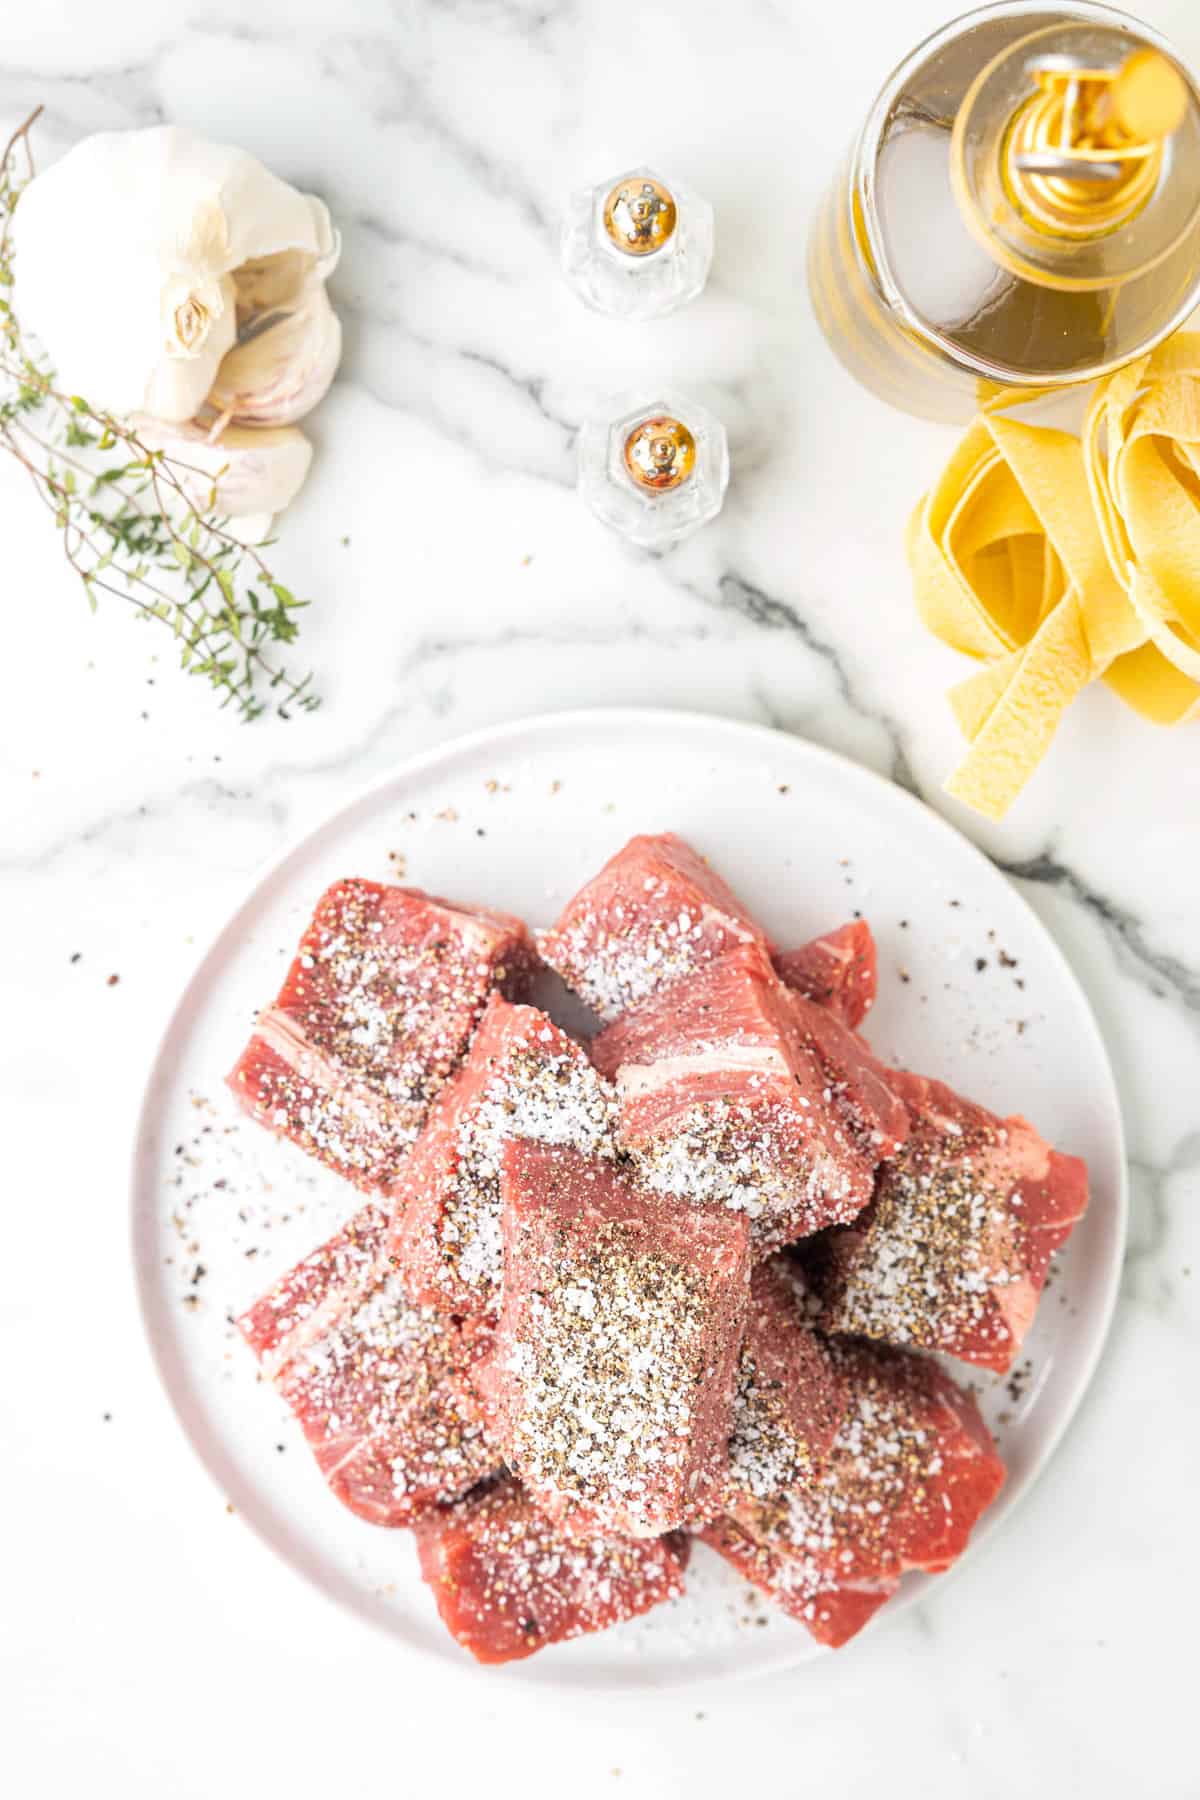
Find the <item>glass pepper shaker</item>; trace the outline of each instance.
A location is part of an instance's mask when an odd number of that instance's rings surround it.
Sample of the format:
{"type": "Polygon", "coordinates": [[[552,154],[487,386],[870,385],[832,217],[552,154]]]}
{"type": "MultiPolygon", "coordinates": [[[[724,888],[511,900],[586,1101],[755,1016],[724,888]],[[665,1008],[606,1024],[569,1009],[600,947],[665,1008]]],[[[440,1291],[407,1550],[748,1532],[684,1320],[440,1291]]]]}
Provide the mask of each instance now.
{"type": "Polygon", "coordinates": [[[706,282],[713,253],[713,210],[700,196],[644,167],[572,196],[562,235],[561,262],[567,281],[586,304],[603,313],[632,320],[645,320],[666,315],[700,294],[706,282]]]}
{"type": "Polygon", "coordinates": [[[985,405],[1096,379],[1151,349],[1183,321],[1200,299],[1200,89],[1173,52],[1150,28],[1103,5],[1008,2],[966,14],[920,45],[889,79],[815,220],[809,247],[809,280],[817,317],[833,349],[855,377],[903,411],[957,421],[985,405]]]}
{"type": "Polygon", "coordinates": [[[580,434],[578,484],[581,495],[600,519],[643,548],[666,549],[716,516],[721,509],[729,477],[729,458],[725,428],[710,411],[689,397],[671,393],[648,403],[615,402],[603,417],[586,421],[580,434]]]}

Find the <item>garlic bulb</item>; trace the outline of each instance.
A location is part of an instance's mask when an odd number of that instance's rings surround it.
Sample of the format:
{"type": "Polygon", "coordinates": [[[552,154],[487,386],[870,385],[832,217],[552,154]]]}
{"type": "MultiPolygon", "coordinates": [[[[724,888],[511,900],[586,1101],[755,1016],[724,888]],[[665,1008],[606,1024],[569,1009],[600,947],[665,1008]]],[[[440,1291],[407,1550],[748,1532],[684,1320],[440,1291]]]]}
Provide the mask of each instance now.
{"type": "Polygon", "coordinates": [[[161,450],[169,459],[189,502],[197,511],[213,510],[232,519],[262,521],[261,535],[242,531],[239,536],[265,535],[270,518],[288,505],[302,486],[312,460],[312,442],[294,426],[252,429],[229,425],[216,436],[197,423],[169,423],[144,415],[135,415],[131,423],[148,449],[161,450]]]}
{"type": "MultiPolygon", "coordinates": [[[[13,216],[17,309],[23,323],[41,339],[66,390],[83,394],[91,405],[119,414],[143,412],[168,421],[187,421],[202,407],[247,317],[264,303],[288,309],[318,287],[337,259],[337,240],[324,204],[288,185],[243,151],[211,143],[175,126],[89,136],[27,186],[13,216]],[[88,285],[80,285],[79,270],[89,271],[88,285]]],[[[313,368],[332,374],[329,324],[322,323],[323,353],[309,360],[313,368]]],[[[307,394],[325,390],[312,374],[302,383],[307,394]]],[[[286,385],[276,372],[273,390],[286,385]]]]}
{"type": "MultiPolygon", "coordinates": [[[[263,324],[257,332],[252,324],[244,337],[223,358],[208,397],[208,406],[217,414],[240,426],[275,426],[296,423],[318,404],[332,383],[341,355],[341,328],[322,281],[309,281],[297,297],[286,296],[276,323],[273,305],[257,313],[263,324]]],[[[243,289],[238,279],[239,307],[243,289]]]]}

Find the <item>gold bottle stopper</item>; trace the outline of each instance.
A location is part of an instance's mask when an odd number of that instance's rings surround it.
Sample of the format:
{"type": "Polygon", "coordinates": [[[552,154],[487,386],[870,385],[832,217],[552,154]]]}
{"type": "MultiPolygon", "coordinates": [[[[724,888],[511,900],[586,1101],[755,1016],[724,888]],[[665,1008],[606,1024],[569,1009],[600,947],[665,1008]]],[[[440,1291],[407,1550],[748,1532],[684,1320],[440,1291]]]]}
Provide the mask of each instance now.
{"type": "Polygon", "coordinates": [[[637,487],[653,492],[666,492],[679,488],[693,473],[696,457],[696,445],[692,432],[678,419],[663,415],[641,421],[625,439],[623,457],[626,470],[637,487]]]}
{"type": "Polygon", "coordinates": [[[677,221],[677,205],[671,192],[657,180],[643,176],[617,184],[606,197],[602,211],[604,229],[612,243],[625,254],[640,257],[655,253],[664,248],[675,232],[677,221]]]}
{"type": "Polygon", "coordinates": [[[1143,47],[1115,68],[1089,68],[1067,56],[1045,57],[1029,66],[1036,90],[1018,110],[1010,126],[1004,161],[1005,186],[1026,223],[1045,232],[1085,238],[1114,230],[1138,213],[1154,192],[1161,171],[1165,141],[1183,124],[1188,102],[1188,87],[1178,68],[1160,51],[1143,47]]]}

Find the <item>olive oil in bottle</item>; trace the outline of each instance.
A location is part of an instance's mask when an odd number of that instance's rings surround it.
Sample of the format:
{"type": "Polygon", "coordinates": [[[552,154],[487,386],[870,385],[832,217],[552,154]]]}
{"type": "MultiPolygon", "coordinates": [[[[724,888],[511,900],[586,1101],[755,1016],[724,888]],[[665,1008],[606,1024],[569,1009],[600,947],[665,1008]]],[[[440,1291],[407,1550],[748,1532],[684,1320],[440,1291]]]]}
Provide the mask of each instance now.
{"type": "Polygon", "coordinates": [[[809,280],[819,323],[841,360],[856,378],[900,409],[935,419],[962,420],[980,407],[1099,378],[1155,346],[1200,303],[1200,90],[1169,47],[1149,28],[1102,5],[1010,2],[970,12],[919,46],[889,79],[817,216],[809,246],[809,280]]]}

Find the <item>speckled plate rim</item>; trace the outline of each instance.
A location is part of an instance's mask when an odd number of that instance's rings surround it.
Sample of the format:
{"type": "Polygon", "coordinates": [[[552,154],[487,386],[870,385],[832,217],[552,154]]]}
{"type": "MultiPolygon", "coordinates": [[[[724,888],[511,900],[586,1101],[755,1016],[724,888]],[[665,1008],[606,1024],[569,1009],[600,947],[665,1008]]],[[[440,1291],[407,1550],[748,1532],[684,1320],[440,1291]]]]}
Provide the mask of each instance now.
{"type": "Polygon", "coordinates": [[[748,1658],[745,1666],[708,1668],[681,1661],[677,1671],[664,1673],[635,1664],[597,1679],[595,1671],[539,1657],[487,1670],[405,1636],[370,1607],[360,1589],[311,1562],[305,1543],[270,1510],[269,1499],[243,1476],[195,1406],[183,1374],[174,1369],[156,1332],[159,1297],[140,1222],[147,1200],[143,1195],[147,1140],[175,1047],[231,939],[326,833],[374,805],[390,788],[487,751],[513,750],[577,730],[704,732],[715,746],[723,740],[799,757],[911,817],[1005,886],[1066,986],[1073,992],[1092,1039],[1091,1048],[1105,1080],[1104,1107],[1113,1131],[1116,1154],[1110,1197],[1108,1262],[1098,1301],[1089,1310],[1091,1345],[1061,1398],[1057,1416],[1040,1443],[1036,1464],[986,1515],[956,1568],[937,1577],[909,1576],[902,1591],[866,1629],[876,1634],[923,1596],[934,1579],[943,1593],[953,1575],[995,1538],[1048,1466],[1077,1413],[1106,1348],[1115,1307],[1128,1232],[1129,1196],[1126,1142],[1118,1089],[1102,1033],[1082,984],[1047,927],[1003,872],[949,821],[912,794],[859,763],[796,734],[688,709],[599,707],[558,711],[495,724],[416,753],[298,834],[282,853],[264,862],[241,901],[210,939],[156,1041],[138,1110],[131,1157],[131,1255],[141,1320],[159,1382],[199,1464],[257,1538],[307,1583],[395,1646],[398,1640],[447,1671],[494,1688],[500,1682],[605,1694],[687,1688],[778,1675],[830,1654],[814,1645],[779,1644],[771,1657],[748,1658]]]}

